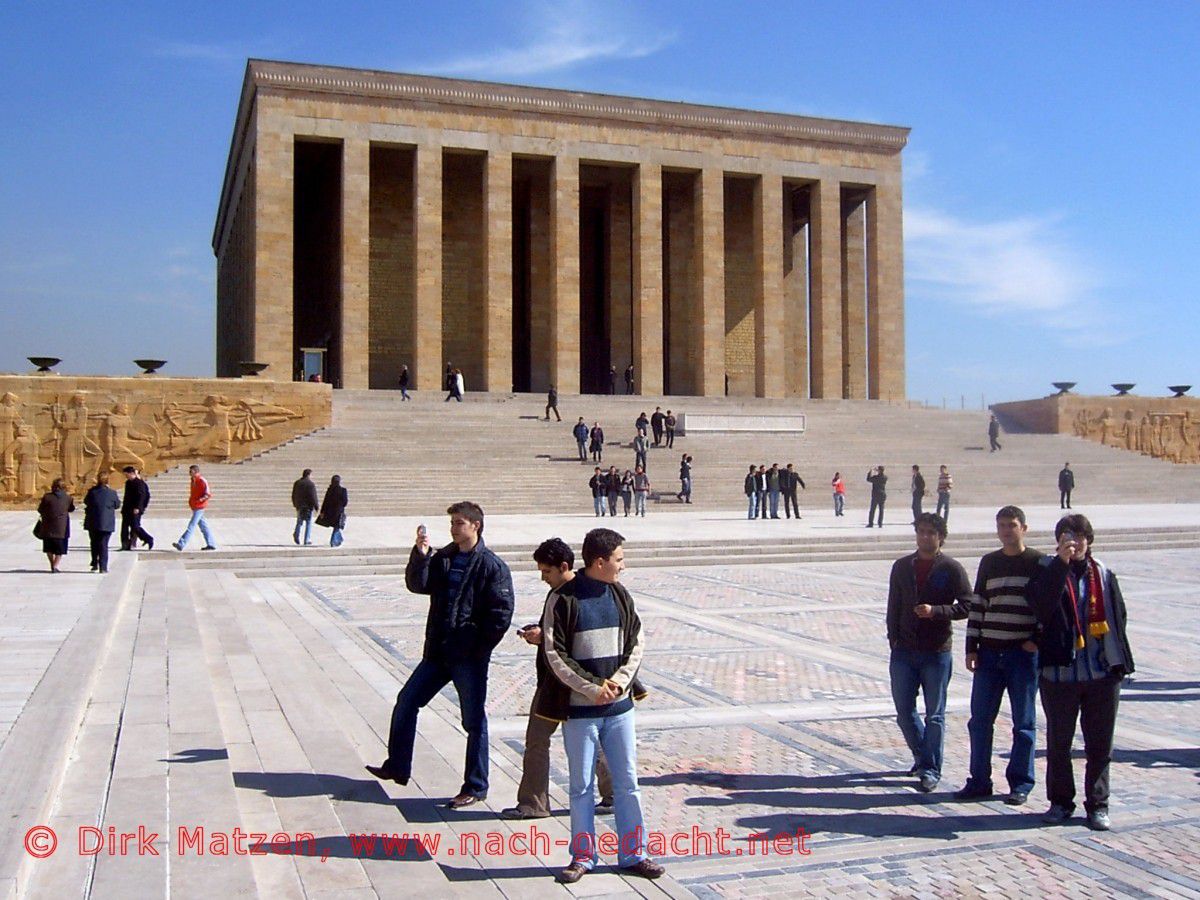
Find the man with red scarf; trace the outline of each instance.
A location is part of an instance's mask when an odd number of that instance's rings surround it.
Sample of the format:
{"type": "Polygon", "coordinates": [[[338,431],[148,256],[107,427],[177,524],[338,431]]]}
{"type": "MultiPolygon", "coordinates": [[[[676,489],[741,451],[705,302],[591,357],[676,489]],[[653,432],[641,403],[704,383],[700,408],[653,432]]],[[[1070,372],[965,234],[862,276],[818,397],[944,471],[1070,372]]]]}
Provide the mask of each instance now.
{"type": "Polygon", "coordinates": [[[1056,554],[1045,558],[1028,587],[1028,600],[1042,628],[1039,639],[1040,691],[1046,720],[1047,762],[1047,792],[1050,806],[1042,822],[1062,825],[1072,817],[1076,790],[1070,752],[1078,719],[1081,725],[1086,759],[1084,790],[1088,827],[1098,831],[1108,831],[1109,771],[1121,682],[1135,667],[1126,632],[1126,610],[1116,575],[1090,553],[1094,538],[1093,526],[1084,515],[1074,514],[1061,518],[1055,528],[1056,554]]]}

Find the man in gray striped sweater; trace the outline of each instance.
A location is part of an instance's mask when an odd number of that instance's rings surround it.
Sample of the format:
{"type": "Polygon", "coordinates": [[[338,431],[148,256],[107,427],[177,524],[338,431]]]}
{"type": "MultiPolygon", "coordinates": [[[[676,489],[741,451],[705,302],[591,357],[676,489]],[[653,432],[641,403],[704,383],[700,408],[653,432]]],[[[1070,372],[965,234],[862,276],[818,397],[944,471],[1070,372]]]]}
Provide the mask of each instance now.
{"type": "Polygon", "coordinates": [[[954,795],[959,800],[987,799],[993,795],[992,756],[994,725],[1004,693],[1008,693],[1013,724],[1013,741],[1006,777],[1010,789],[1005,801],[1010,805],[1023,805],[1034,785],[1034,756],[1036,733],[1036,698],[1038,686],[1038,651],[1034,639],[1038,623],[1025,598],[1026,584],[1037,571],[1042,554],[1024,545],[1027,526],[1025,514],[1018,506],[1004,506],[995,514],[1001,549],[988,554],[980,560],[966,634],[966,669],[974,673],[968,729],[970,737],[970,776],[965,786],[954,795]]]}

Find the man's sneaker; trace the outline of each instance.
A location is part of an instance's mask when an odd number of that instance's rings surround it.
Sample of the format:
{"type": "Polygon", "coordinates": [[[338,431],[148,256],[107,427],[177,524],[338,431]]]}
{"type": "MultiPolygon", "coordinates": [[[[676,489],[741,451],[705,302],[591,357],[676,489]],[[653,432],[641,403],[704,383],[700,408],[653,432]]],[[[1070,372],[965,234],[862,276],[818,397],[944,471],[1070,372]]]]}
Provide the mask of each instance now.
{"type": "Polygon", "coordinates": [[[178,551],[182,552],[184,548],[182,544],[178,542],[173,542],[172,546],[178,551]]]}
{"type": "Polygon", "coordinates": [[[954,800],[966,801],[986,799],[992,797],[994,793],[992,789],[986,789],[979,787],[969,781],[965,786],[954,794],[954,800]]]}
{"type": "Polygon", "coordinates": [[[1049,825],[1060,825],[1066,823],[1072,817],[1072,811],[1058,804],[1052,804],[1047,811],[1042,817],[1042,822],[1049,825]]]}
{"type": "Polygon", "coordinates": [[[918,785],[918,789],[923,793],[931,793],[937,786],[940,779],[936,776],[929,773],[921,774],[918,785]]]}
{"type": "Polygon", "coordinates": [[[217,550],[217,547],[211,545],[207,545],[201,548],[204,551],[213,551],[217,550]]]}
{"type": "Polygon", "coordinates": [[[649,859],[644,859],[634,865],[626,867],[623,867],[619,870],[624,874],[633,875],[653,880],[662,876],[665,872],[665,868],[661,865],[649,859]]]}
{"type": "Polygon", "coordinates": [[[1097,831],[1108,831],[1111,827],[1111,822],[1107,810],[1096,809],[1087,813],[1087,826],[1091,829],[1097,831]]]}
{"type": "Polygon", "coordinates": [[[1016,791],[1012,791],[1007,796],[1004,801],[1006,805],[1015,806],[1020,806],[1026,803],[1028,796],[1028,792],[1016,791]]]}
{"type": "Polygon", "coordinates": [[[558,872],[556,878],[558,882],[565,884],[573,884],[579,881],[589,870],[581,862],[574,862],[558,872]]]}

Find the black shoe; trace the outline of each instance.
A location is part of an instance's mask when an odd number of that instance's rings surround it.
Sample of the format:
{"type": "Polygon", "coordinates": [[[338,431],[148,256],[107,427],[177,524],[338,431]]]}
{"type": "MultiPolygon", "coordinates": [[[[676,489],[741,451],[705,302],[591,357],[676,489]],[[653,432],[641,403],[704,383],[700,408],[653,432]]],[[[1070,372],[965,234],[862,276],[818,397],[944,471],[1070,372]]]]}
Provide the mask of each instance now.
{"type": "Polygon", "coordinates": [[[559,883],[566,884],[575,884],[590,870],[580,862],[572,862],[571,864],[557,873],[556,878],[559,883]]]}
{"type": "Polygon", "coordinates": [[[608,815],[613,814],[614,810],[612,799],[606,799],[602,798],[595,806],[595,815],[608,815]]]}
{"type": "Polygon", "coordinates": [[[501,810],[500,815],[502,818],[512,820],[522,820],[544,818],[550,814],[538,814],[527,812],[518,806],[501,810]]]}
{"type": "Polygon", "coordinates": [[[918,784],[918,790],[923,793],[931,793],[937,786],[940,779],[931,774],[926,773],[921,775],[918,784]]]}
{"type": "Polygon", "coordinates": [[[146,543],[146,549],[151,552],[154,548],[154,539],[150,538],[146,543]]]}
{"type": "Polygon", "coordinates": [[[403,786],[408,784],[408,777],[402,777],[394,774],[385,766],[378,766],[366,765],[365,768],[372,776],[382,781],[391,781],[403,786]]]}
{"type": "Polygon", "coordinates": [[[1072,811],[1058,804],[1052,804],[1047,811],[1041,818],[1043,823],[1050,825],[1058,825],[1065,824],[1072,816],[1072,811]]]}
{"type": "Polygon", "coordinates": [[[1028,796],[1028,792],[1013,791],[1004,799],[1005,804],[1012,806],[1021,806],[1026,803],[1028,796]]]}
{"type": "Polygon", "coordinates": [[[992,797],[994,793],[992,789],[986,789],[977,787],[969,782],[953,795],[955,800],[962,801],[966,801],[986,799],[992,797]]]}
{"type": "Polygon", "coordinates": [[[200,548],[204,551],[213,551],[217,550],[217,547],[209,545],[200,548]]]}
{"type": "Polygon", "coordinates": [[[1107,810],[1096,809],[1091,811],[1087,815],[1087,826],[1091,829],[1097,831],[1108,831],[1111,827],[1111,822],[1107,810]]]}
{"type": "Polygon", "coordinates": [[[293,534],[293,539],[295,544],[298,545],[300,544],[300,540],[298,536],[298,535],[293,534]]]}

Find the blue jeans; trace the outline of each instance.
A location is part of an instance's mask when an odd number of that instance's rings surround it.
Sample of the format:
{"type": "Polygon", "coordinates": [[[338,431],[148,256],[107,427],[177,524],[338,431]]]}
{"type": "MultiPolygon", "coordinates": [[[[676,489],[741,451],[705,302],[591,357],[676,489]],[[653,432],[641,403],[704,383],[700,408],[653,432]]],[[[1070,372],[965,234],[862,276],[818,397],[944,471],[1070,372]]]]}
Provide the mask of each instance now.
{"type": "Polygon", "coordinates": [[[758,501],[757,492],[748,495],[748,519],[754,519],[757,517],[758,505],[758,501]]]}
{"type": "Polygon", "coordinates": [[[843,515],[845,495],[840,493],[833,493],[833,502],[835,515],[839,516],[843,515]]]}
{"type": "Polygon", "coordinates": [[[331,536],[330,545],[335,548],[340,546],[344,541],[343,530],[340,528],[333,528],[331,536]]]}
{"type": "Polygon", "coordinates": [[[616,833],[619,838],[618,866],[633,866],[645,858],[645,831],[637,779],[635,712],[630,710],[617,716],[568,719],[563,725],[564,744],[568,756],[572,859],[581,863],[590,870],[597,862],[595,830],[595,766],[597,747],[602,748],[611,772],[616,833]]]}
{"type": "Polygon", "coordinates": [[[490,655],[476,659],[462,659],[446,664],[422,660],[399,693],[391,717],[386,768],[400,778],[410,778],[418,713],[449,683],[453,682],[459,699],[462,725],[467,734],[466,755],[462,792],[485,798],[488,791],[488,732],[485,708],[490,655]]]}
{"type": "Polygon", "coordinates": [[[992,754],[994,725],[1005,691],[1009,697],[1013,727],[1013,744],[1005,777],[1012,792],[1029,793],[1035,784],[1034,765],[1036,734],[1036,701],[1039,673],[1037,652],[1028,652],[1018,647],[1010,650],[980,649],[971,693],[971,716],[968,726],[970,738],[970,786],[985,790],[992,789],[992,754]]]}
{"type": "Polygon", "coordinates": [[[606,516],[607,506],[607,500],[605,496],[593,496],[595,516],[606,516]]]}
{"type": "Polygon", "coordinates": [[[920,773],[940,779],[943,754],[945,711],[948,684],[952,673],[952,657],[950,651],[915,651],[897,647],[891,650],[889,667],[891,686],[898,724],[920,773]],[[925,713],[923,721],[916,708],[918,690],[924,695],[925,713]]]}
{"type": "Polygon", "coordinates": [[[300,542],[300,536],[302,525],[304,532],[303,543],[306,545],[311,543],[311,533],[314,516],[314,511],[310,509],[305,511],[298,511],[296,517],[296,522],[294,532],[294,541],[300,542]]]}
{"type": "Polygon", "coordinates": [[[780,494],[780,490],[769,490],[768,493],[769,502],[770,518],[778,518],[778,513],[780,494]]]}
{"type": "Polygon", "coordinates": [[[186,546],[198,526],[205,541],[205,545],[216,548],[216,545],[206,521],[204,517],[205,509],[197,509],[192,511],[191,517],[185,530],[178,541],[180,546],[186,546]]]}
{"type": "Polygon", "coordinates": [[[577,441],[578,454],[581,461],[586,461],[588,457],[587,454],[586,443],[583,441],[577,441]]]}
{"type": "Polygon", "coordinates": [[[948,522],[948,518],[950,507],[950,492],[938,492],[938,497],[936,509],[936,514],[942,516],[944,521],[948,522]]]}

